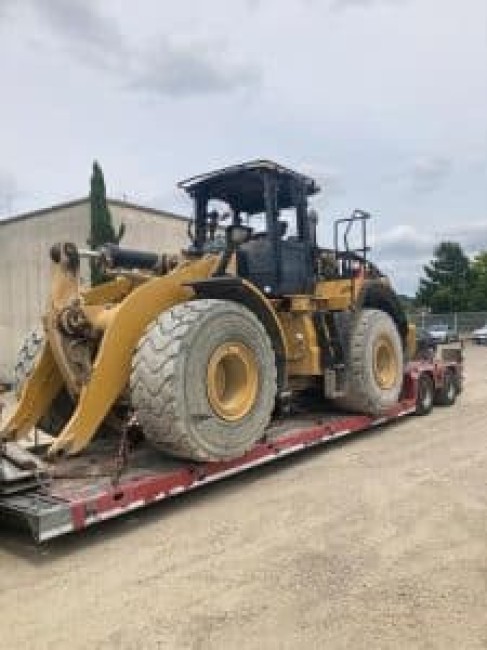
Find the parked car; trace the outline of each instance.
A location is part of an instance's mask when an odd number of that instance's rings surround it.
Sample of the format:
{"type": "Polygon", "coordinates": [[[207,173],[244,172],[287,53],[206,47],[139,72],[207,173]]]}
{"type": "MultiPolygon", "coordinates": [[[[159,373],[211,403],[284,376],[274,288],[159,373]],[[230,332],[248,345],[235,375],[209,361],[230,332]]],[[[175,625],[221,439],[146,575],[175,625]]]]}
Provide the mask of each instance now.
{"type": "Polygon", "coordinates": [[[471,337],[474,342],[480,345],[487,345],[487,322],[484,326],[475,330],[471,333],[471,337]]]}
{"type": "Polygon", "coordinates": [[[436,323],[429,328],[428,331],[429,336],[433,339],[435,343],[447,343],[457,341],[459,340],[458,333],[446,323],[436,323]]]}
{"type": "Polygon", "coordinates": [[[418,327],[416,330],[416,354],[418,358],[425,359],[429,359],[434,352],[436,348],[436,342],[430,335],[427,329],[418,327]]]}

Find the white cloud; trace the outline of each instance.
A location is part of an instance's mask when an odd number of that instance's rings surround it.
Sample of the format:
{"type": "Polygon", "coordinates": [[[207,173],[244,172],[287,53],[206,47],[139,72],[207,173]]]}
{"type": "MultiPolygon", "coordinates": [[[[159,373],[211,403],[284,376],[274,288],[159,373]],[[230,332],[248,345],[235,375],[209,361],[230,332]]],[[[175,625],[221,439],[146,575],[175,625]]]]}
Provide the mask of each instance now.
{"type": "Polygon", "coordinates": [[[417,160],[414,164],[411,175],[412,179],[412,190],[419,193],[425,193],[435,191],[442,188],[452,170],[452,163],[446,157],[436,157],[422,158],[417,160]]]}
{"type": "Polygon", "coordinates": [[[184,45],[176,46],[167,40],[160,42],[157,47],[138,58],[130,76],[129,87],[153,93],[178,97],[202,94],[225,93],[244,88],[255,87],[260,83],[260,73],[258,67],[245,64],[230,65],[222,61],[218,54],[218,48],[207,43],[202,45],[190,42],[184,45]]]}
{"type": "Polygon", "coordinates": [[[0,217],[11,213],[14,205],[14,200],[18,194],[18,188],[16,180],[10,172],[0,169],[0,217]]]}
{"type": "Polygon", "coordinates": [[[372,8],[378,5],[381,5],[389,7],[406,3],[409,0],[333,0],[332,5],[332,9],[337,10],[344,10],[356,8],[372,8]]]}
{"type": "Polygon", "coordinates": [[[487,219],[483,222],[467,222],[452,226],[447,226],[435,231],[424,229],[420,230],[409,225],[399,225],[372,239],[373,257],[384,270],[394,278],[400,290],[410,294],[414,293],[417,287],[418,278],[421,273],[423,265],[432,259],[435,247],[444,241],[458,242],[471,258],[481,250],[487,250],[487,219]]]}
{"type": "Polygon", "coordinates": [[[159,34],[157,46],[152,47],[132,45],[115,20],[102,13],[99,6],[91,0],[33,0],[31,6],[48,27],[67,53],[86,65],[115,73],[125,88],[177,97],[231,92],[237,89],[257,86],[260,78],[258,66],[241,63],[231,64],[226,56],[223,60],[221,40],[196,41],[192,39],[176,44],[164,34],[159,34]]]}

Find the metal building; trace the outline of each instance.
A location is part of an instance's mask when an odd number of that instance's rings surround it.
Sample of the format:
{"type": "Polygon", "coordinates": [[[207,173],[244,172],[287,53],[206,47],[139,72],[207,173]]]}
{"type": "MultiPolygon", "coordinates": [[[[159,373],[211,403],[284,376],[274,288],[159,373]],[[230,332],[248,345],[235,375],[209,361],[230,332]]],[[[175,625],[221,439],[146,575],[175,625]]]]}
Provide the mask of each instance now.
{"type": "MultiPolygon", "coordinates": [[[[87,197],[66,203],[0,220],[0,382],[7,382],[11,380],[17,352],[27,332],[40,325],[40,319],[48,292],[50,267],[49,250],[52,244],[59,241],[72,241],[82,248],[86,248],[90,230],[90,203],[87,197]]],[[[182,216],[122,201],[107,199],[115,229],[123,222],[126,228],[122,246],[151,251],[177,253],[188,244],[187,231],[188,219],[182,216]]],[[[82,279],[88,283],[87,265],[82,270],[82,279]]]]}

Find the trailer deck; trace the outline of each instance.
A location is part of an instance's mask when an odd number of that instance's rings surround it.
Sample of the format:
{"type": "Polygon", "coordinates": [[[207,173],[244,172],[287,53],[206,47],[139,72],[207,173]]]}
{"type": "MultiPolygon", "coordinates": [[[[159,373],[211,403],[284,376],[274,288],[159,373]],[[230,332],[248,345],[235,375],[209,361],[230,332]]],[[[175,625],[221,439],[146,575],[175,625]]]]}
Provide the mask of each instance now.
{"type": "Polygon", "coordinates": [[[446,369],[452,368],[459,373],[458,364],[422,361],[408,364],[401,401],[385,414],[379,417],[313,411],[275,420],[267,430],[265,438],[242,457],[230,461],[207,463],[196,463],[169,458],[151,448],[141,439],[122,451],[119,438],[99,436],[82,455],[64,458],[55,463],[46,464],[35,485],[27,485],[22,489],[9,493],[8,486],[0,487],[0,518],[26,525],[37,542],[43,542],[166,499],[312,447],[323,445],[332,440],[394,421],[416,411],[418,378],[424,372],[430,372],[439,386],[446,369]]]}

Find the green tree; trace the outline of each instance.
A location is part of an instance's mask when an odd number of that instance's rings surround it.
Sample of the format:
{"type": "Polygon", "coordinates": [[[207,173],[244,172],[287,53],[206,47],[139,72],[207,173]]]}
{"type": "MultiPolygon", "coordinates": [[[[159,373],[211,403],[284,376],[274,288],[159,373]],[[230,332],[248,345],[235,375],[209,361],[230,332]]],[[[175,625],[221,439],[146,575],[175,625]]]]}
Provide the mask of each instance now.
{"type": "MultiPolygon", "coordinates": [[[[122,238],[125,232],[125,225],[121,224],[117,234],[114,227],[111,214],[106,199],[106,190],[104,178],[102,170],[99,164],[95,160],[93,167],[90,190],[90,236],[88,243],[91,249],[96,249],[106,243],[113,243],[118,244],[122,238]]],[[[92,286],[107,280],[99,267],[96,260],[90,260],[91,278],[92,286]]]]}
{"type": "Polygon", "coordinates": [[[465,310],[469,308],[470,297],[469,293],[471,274],[470,261],[458,243],[446,241],[439,244],[435,249],[433,258],[429,264],[423,267],[424,276],[420,279],[419,286],[416,296],[416,305],[428,307],[434,312],[441,313],[465,310]]]}
{"type": "Polygon", "coordinates": [[[474,311],[483,311],[487,310],[487,251],[482,251],[474,259],[471,266],[471,278],[470,301],[470,308],[474,311]]]}
{"type": "Polygon", "coordinates": [[[399,294],[398,297],[401,304],[406,313],[409,313],[413,311],[415,306],[415,300],[413,297],[403,294],[399,294]]]}

